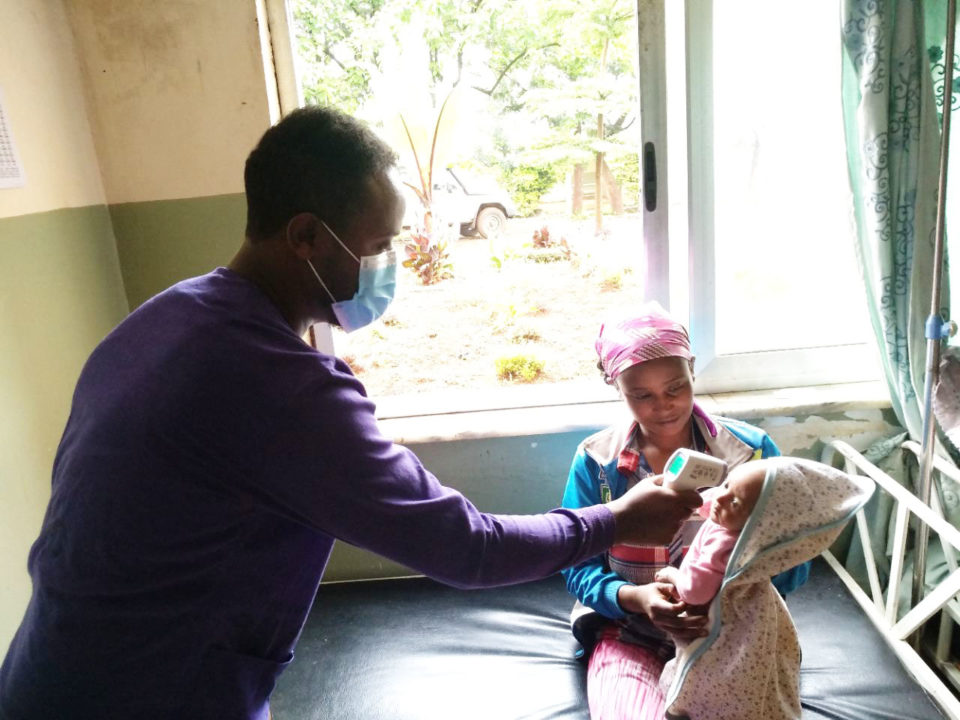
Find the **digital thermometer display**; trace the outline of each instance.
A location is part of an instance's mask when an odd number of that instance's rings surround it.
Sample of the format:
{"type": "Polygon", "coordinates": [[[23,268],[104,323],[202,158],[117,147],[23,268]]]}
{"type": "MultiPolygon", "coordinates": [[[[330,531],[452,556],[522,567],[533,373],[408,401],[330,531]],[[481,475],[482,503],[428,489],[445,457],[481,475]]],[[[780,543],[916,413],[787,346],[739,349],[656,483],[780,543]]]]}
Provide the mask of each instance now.
{"type": "Polygon", "coordinates": [[[667,461],[664,473],[664,483],[678,489],[697,489],[705,487],[712,487],[721,483],[727,472],[727,462],[706,454],[687,449],[681,448],[674,453],[667,461]]]}
{"type": "Polygon", "coordinates": [[[684,459],[683,455],[674,452],[673,460],[670,464],[666,471],[666,472],[671,474],[675,476],[679,473],[684,464],[684,459]]]}

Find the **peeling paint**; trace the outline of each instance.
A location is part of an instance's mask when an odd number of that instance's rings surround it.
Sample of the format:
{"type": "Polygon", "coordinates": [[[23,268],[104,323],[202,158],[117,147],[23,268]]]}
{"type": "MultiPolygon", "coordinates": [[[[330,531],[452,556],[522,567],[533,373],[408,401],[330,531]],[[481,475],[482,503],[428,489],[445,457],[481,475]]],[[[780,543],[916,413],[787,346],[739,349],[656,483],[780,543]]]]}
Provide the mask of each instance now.
{"type": "Polygon", "coordinates": [[[803,418],[782,416],[761,419],[755,423],[766,430],[777,444],[783,454],[812,458],[818,458],[824,443],[834,439],[842,439],[858,450],[863,450],[876,441],[900,431],[898,427],[888,422],[880,410],[858,410],[828,415],[811,415],[803,418]]]}

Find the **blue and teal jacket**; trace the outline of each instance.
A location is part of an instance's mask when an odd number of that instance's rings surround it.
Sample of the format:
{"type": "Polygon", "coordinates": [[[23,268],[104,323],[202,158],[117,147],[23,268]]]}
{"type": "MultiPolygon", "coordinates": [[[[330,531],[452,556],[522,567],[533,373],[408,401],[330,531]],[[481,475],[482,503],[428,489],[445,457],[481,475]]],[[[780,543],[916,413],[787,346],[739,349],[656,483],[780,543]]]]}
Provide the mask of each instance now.
{"type": "MultiPolygon", "coordinates": [[[[629,440],[635,424],[631,419],[590,436],[580,444],[573,460],[561,506],[568,508],[586,507],[618,498],[626,492],[629,478],[618,470],[618,458],[629,440]]],[[[781,455],[779,449],[763,430],[742,421],[711,416],[695,403],[693,415],[694,422],[711,455],[723,459],[732,467],[747,461],[781,455]]],[[[572,617],[575,627],[588,608],[611,620],[618,620],[628,616],[616,600],[619,587],[629,583],[608,568],[605,555],[599,555],[563,571],[568,591],[579,601],[572,617]]],[[[773,577],[774,587],[784,595],[805,583],[809,573],[809,562],[773,577]]]]}

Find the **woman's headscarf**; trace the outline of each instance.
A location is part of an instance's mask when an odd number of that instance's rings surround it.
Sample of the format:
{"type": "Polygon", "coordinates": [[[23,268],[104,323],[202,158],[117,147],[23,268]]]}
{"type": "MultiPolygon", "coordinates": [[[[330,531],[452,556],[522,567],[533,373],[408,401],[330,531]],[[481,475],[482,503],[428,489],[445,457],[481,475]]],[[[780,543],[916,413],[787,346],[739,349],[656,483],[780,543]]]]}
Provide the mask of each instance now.
{"type": "Polygon", "coordinates": [[[612,385],[621,373],[636,364],[663,357],[680,357],[689,361],[693,360],[688,333],[684,326],[675,320],[656,302],[650,302],[643,305],[636,316],[611,324],[603,324],[595,343],[605,381],[612,385]]]}

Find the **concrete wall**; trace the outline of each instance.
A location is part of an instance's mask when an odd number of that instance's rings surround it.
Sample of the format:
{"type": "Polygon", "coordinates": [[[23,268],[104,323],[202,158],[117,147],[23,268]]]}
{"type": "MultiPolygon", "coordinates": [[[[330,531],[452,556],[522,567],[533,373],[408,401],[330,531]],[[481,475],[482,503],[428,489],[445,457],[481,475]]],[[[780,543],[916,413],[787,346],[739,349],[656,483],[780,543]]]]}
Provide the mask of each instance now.
{"type": "Polygon", "coordinates": [[[246,211],[243,195],[243,166],[247,155],[264,131],[278,116],[274,91],[270,93],[261,50],[257,4],[254,0],[211,0],[169,3],[126,3],[113,0],[66,0],[90,101],[92,134],[102,170],[106,198],[111,214],[130,309],[179,280],[204,273],[229,261],[242,241],[246,211]]]}
{"type": "Polygon", "coordinates": [[[242,240],[245,215],[241,176],[246,155],[277,114],[265,73],[256,0],[203,0],[169,3],[126,3],[113,0],[16,0],[0,3],[0,88],[27,179],[25,187],[0,190],[0,394],[0,628],[0,650],[5,649],[21,617],[30,589],[26,568],[27,551],[37,533],[49,495],[50,471],[78,373],[94,345],[135,306],[175,281],[228,262],[242,240]]]}
{"type": "MultiPolygon", "coordinates": [[[[445,484],[461,491],[483,511],[509,513],[539,513],[559,505],[572,458],[579,442],[612,420],[620,409],[614,404],[610,409],[610,420],[597,423],[594,415],[586,422],[573,422],[567,430],[545,433],[521,433],[511,437],[468,437],[451,441],[419,440],[404,443],[416,453],[426,468],[445,484]]],[[[759,416],[744,407],[733,413],[723,408],[745,403],[743,399],[709,402],[710,411],[726,413],[760,426],[769,433],[783,454],[819,459],[825,439],[842,439],[863,450],[876,440],[898,432],[896,420],[886,401],[852,401],[849,405],[811,406],[790,414],[774,407],[769,415],[759,416]]],[[[409,575],[410,571],[402,566],[338,541],[325,574],[324,582],[409,575]]],[[[381,426],[386,434],[403,441],[404,425],[403,421],[384,421],[381,426]]],[[[485,421],[480,413],[474,424],[479,432],[485,421]]],[[[493,431],[498,422],[491,422],[489,430],[493,431]]]]}
{"type": "Polygon", "coordinates": [[[93,142],[72,33],[62,3],[48,0],[21,0],[0,3],[0,81],[10,128],[25,170],[26,184],[22,188],[0,189],[0,358],[0,634],[0,651],[5,649],[21,617],[31,589],[25,566],[28,550],[37,533],[49,495],[50,472],[57,443],[66,420],[75,381],[89,352],[127,311],[114,240],[93,142]]]}

